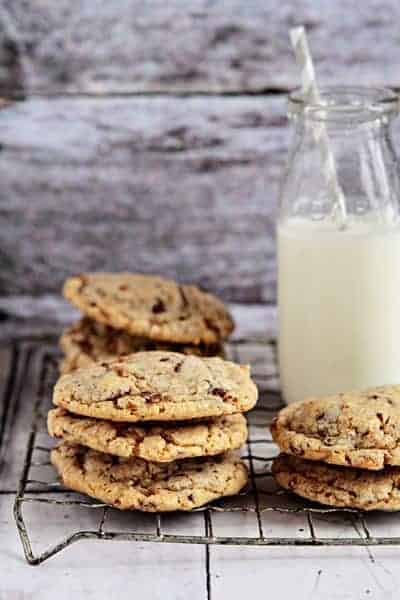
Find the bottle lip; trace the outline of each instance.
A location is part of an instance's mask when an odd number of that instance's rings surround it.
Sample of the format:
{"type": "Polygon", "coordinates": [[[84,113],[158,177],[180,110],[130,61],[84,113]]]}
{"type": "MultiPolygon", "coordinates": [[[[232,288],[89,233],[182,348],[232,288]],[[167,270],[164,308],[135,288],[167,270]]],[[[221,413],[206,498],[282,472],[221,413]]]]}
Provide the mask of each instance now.
{"type": "Polygon", "coordinates": [[[306,99],[300,89],[296,89],[289,95],[288,108],[290,117],[303,115],[318,121],[355,122],[357,123],[371,121],[398,113],[400,108],[399,95],[389,88],[360,86],[329,86],[320,88],[319,97],[316,101],[306,99]]]}

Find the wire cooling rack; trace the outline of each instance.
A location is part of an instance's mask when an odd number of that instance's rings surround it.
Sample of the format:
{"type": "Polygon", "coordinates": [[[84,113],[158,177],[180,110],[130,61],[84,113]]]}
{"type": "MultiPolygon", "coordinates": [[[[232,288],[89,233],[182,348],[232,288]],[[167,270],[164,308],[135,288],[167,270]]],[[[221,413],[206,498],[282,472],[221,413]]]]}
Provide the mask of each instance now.
{"type": "Polygon", "coordinates": [[[277,451],[268,431],[268,424],[282,405],[278,387],[275,339],[258,340],[239,340],[227,346],[228,357],[234,360],[252,363],[252,371],[260,390],[260,399],[256,409],[248,414],[249,438],[242,455],[249,468],[250,484],[243,493],[233,498],[220,500],[190,513],[168,514],[123,513],[79,494],[64,489],[58,481],[54,470],[49,461],[49,453],[54,443],[46,432],[46,414],[51,405],[51,391],[57,376],[58,353],[55,347],[50,346],[41,356],[37,371],[33,418],[29,434],[24,463],[14,506],[14,515],[27,562],[33,565],[39,564],[81,539],[112,540],[127,540],[135,542],[206,544],[206,557],[209,557],[209,545],[284,546],[347,546],[400,545],[400,537],[382,534],[392,530],[385,522],[372,523],[375,531],[371,531],[368,525],[369,516],[360,511],[332,509],[305,502],[278,488],[271,475],[270,464],[277,451]],[[46,545],[42,551],[34,551],[33,547],[42,543],[46,545]]]}

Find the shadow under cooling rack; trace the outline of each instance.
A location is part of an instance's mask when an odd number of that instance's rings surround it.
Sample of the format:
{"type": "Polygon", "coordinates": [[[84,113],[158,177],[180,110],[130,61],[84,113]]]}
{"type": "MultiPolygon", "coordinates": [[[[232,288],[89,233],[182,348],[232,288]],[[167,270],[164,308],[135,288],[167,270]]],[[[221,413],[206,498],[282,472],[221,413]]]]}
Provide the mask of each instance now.
{"type": "MultiPolygon", "coordinates": [[[[249,467],[250,481],[248,489],[238,496],[221,500],[190,513],[156,514],[133,512],[122,512],[62,487],[49,461],[49,455],[53,442],[46,432],[46,416],[51,404],[51,391],[57,376],[58,351],[55,346],[30,341],[28,351],[19,353],[19,343],[14,343],[10,369],[18,370],[18,361],[24,359],[25,363],[19,370],[23,375],[29,364],[35,362],[33,419],[27,437],[26,453],[14,506],[14,515],[26,558],[29,564],[37,565],[79,540],[86,539],[131,541],[215,545],[278,546],[345,546],[400,545],[393,516],[371,516],[359,511],[325,508],[305,502],[279,489],[270,474],[270,463],[278,451],[270,436],[267,426],[281,405],[276,364],[276,345],[274,339],[238,340],[227,345],[228,358],[250,364],[260,391],[260,399],[256,409],[248,413],[249,439],[242,454],[249,467]]],[[[12,387],[18,384],[18,379],[10,372],[8,395],[12,395],[12,387]]]]}

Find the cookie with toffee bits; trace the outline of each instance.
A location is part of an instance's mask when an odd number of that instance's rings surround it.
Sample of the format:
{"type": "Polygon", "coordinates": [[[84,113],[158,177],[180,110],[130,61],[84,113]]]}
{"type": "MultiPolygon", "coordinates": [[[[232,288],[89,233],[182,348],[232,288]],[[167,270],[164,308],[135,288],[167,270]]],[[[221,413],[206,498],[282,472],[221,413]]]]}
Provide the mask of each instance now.
{"type": "Polygon", "coordinates": [[[67,279],[64,286],[64,296],[87,316],[94,320],[124,331],[134,336],[146,337],[153,340],[197,345],[202,344],[208,345],[217,343],[228,337],[234,327],[232,318],[221,301],[214,296],[204,292],[194,285],[179,285],[172,280],[150,275],[123,273],[90,273],[67,279]]]}
{"type": "Polygon", "coordinates": [[[312,398],[292,404],[281,410],[270,426],[273,438],[283,452],[302,457],[309,460],[315,460],[333,464],[375,470],[381,469],[386,465],[400,465],[400,386],[383,386],[360,392],[344,393],[323,398],[312,398]]]}
{"type": "Polygon", "coordinates": [[[65,374],[80,368],[92,366],[98,361],[111,359],[135,352],[150,350],[166,350],[201,356],[223,356],[223,344],[203,345],[195,345],[159,342],[146,338],[136,337],[88,318],[83,318],[64,330],[60,340],[59,344],[65,355],[60,365],[60,371],[65,374]]]}
{"type": "Polygon", "coordinates": [[[217,357],[204,358],[163,351],[152,351],[135,353],[119,359],[104,362],[92,367],[61,376],[55,386],[53,398],[54,404],[76,414],[108,420],[127,422],[185,420],[215,417],[248,411],[254,406],[257,400],[257,388],[251,379],[249,367],[223,360],[217,357]]]}
{"type": "Polygon", "coordinates": [[[135,457],[154,462],[169,462],[186,458],[217,455],[241,447],[247,439],[247,425],[245,417],[240,414],[231,415],[194,423],[165,423],[154,425],[139,425],[115,422],[74,415],[59,407],[50,411],[48,415],[48,428],[50,435],[75,444],[79,444],[102,452],[126,458],[135,457]]]}
{"type": "Polygon", "coordinates": [[[316,462],[306,460],[298,457],[283,454],[274,459],[272,471],[275,478],[282,487],[306,499],[330,506],[366,510],[400,511],[400,467],[388,467],[379,471],[370,471],[362,469],[353,469],[316,462]]]}
{"type": "Polygon", "coordinates": [[[147,512],[170,511],[189,511],[221,497],[237,494],[248,482],[247,468],[239,458],[228,453],[217,457],[192,459],[161,464],[145,461],[139,458],[124,459],[98,452],[78,445],[63,443],[51,452],[51,461],[56,468],[64,485],[68,488],[83,493],[122,510],[139,510],[147,512]]]}

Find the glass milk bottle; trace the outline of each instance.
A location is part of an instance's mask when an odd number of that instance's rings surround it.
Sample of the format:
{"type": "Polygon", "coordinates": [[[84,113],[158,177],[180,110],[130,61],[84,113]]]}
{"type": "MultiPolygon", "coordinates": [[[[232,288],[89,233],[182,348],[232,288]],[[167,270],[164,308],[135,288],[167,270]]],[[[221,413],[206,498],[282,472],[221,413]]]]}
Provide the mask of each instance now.
{"type": "Polygon", "coordinates": [[[389,132],[390,123],[398,108],[398,96],[389,90],[352,87],[322,89],[318,104],[308,105],[299,93],[292,94],[289,101],[289,114],[296,130],[280,198],[280,210],[277,231],[278,255],[279,357],[282,390],[285,401],[289,403],[309,397],[365,388],[376,385],[400,383],[400,236],[398,167],[389,132]],[[330,156],[330,165],[326,155],[328,149],[330,156]]]}

